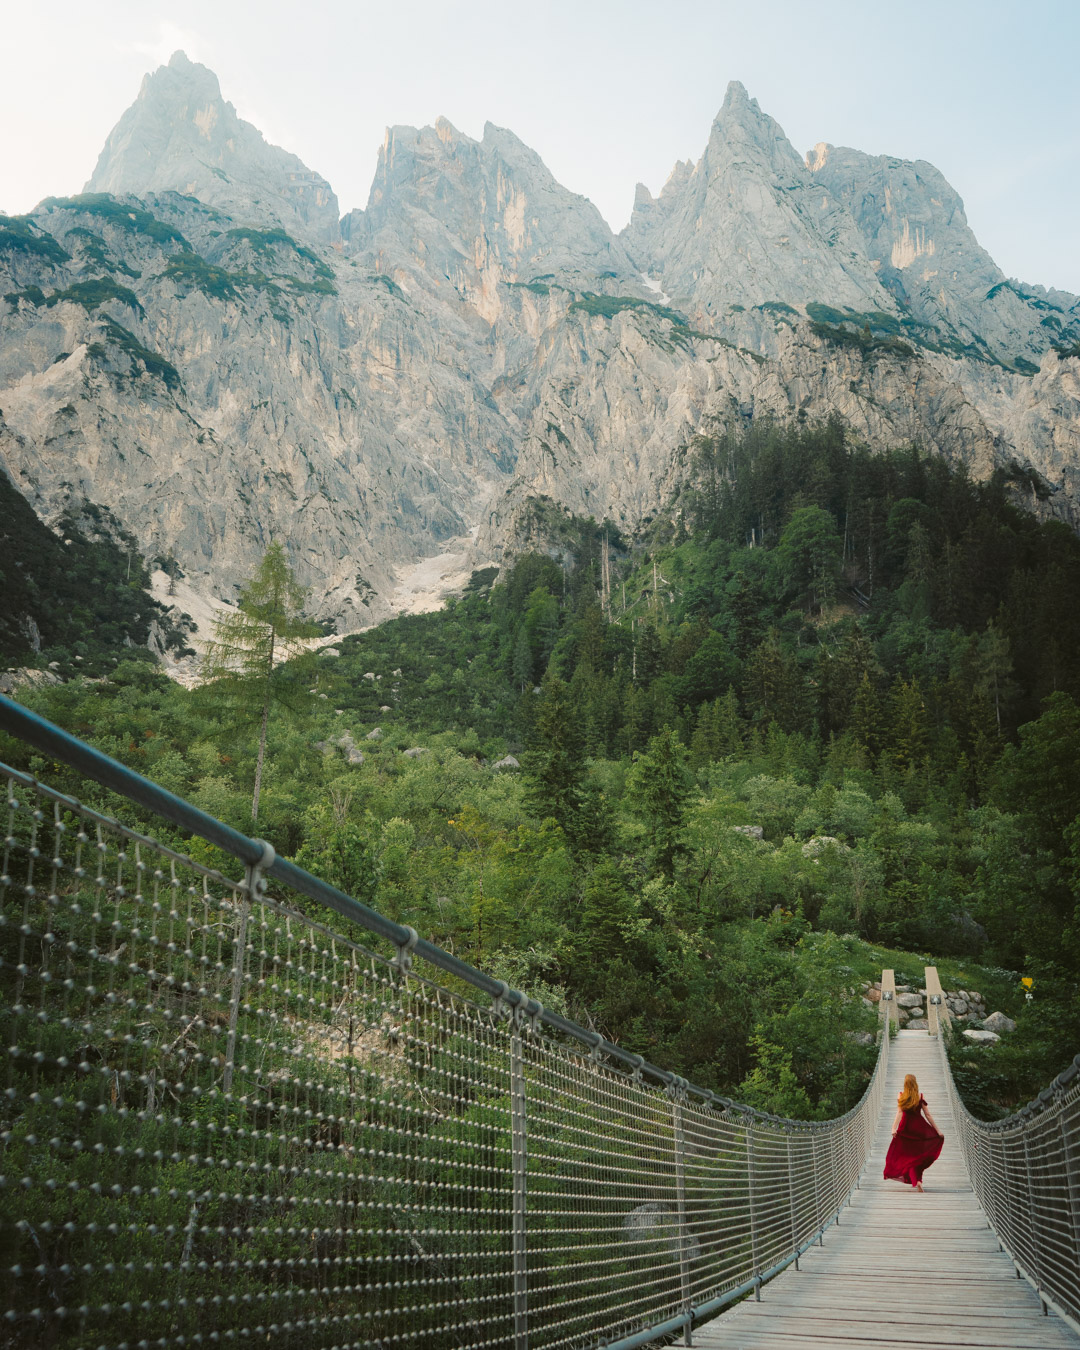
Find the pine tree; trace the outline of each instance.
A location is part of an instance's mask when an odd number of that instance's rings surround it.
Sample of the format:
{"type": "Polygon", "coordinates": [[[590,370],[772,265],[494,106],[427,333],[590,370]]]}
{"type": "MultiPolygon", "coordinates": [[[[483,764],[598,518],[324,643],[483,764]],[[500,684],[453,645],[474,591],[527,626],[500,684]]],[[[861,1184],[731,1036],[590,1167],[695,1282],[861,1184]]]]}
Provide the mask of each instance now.
{"type": "Polygon", "coordinates": [[[643,816],[652,830],[653,852],[658,867],[667,877],[673,874],[675,859],[682,847],[682,832],[685,803],[693,784],[687,765],[687,752],[676,732],[669,728],[652,737],[645,753],[636,754],[626,779],[627,799],[643,816]]]}
{"type": "Polygon", "coordinates": [[[544,680],[531,732],[531,746],[524,758],[524,766],[529,776],[527,799],[532,810],[542,818],[553,818],[569,835],[573,836],[573,817],[579,805],[581,784],[584,772],[584,746],[576,712],[567,685],[555,675],[549,675],[544,680]]]}
{"type": "Polygon", "coordinates": [[[213,704],[233,728],[258,723],[259,733],[251,819],[257,822],[270,711],[275,705],[296,712],[310,705],[307,689],[314,657],[303,641],[319,635],[319,629],[301,618],[307,592],[295,580],[281,543],[271,544],[250,582],[241,591],[236,609],[215,620],[213,640],[208,644],[202,666],[203,698],[213,704]]]}

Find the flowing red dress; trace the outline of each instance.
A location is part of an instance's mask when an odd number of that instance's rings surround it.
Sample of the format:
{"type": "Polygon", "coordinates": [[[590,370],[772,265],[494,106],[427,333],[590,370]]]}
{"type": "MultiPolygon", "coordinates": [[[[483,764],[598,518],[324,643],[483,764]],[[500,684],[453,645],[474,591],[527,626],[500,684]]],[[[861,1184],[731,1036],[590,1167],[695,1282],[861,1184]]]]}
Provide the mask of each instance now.
{"type": "Polygon", "coordinates": [[[939,1157],[945,1138],[935,1130],[923,1116],[922,1109],[927,1103],[921,1095],[919,1105],[902,1113],[902,1119],[897,1131],[890,1144],[885,1162],[884,1179],[896,1179],[913,1186],[921,1181],[923,1172],[939,1157]]]}

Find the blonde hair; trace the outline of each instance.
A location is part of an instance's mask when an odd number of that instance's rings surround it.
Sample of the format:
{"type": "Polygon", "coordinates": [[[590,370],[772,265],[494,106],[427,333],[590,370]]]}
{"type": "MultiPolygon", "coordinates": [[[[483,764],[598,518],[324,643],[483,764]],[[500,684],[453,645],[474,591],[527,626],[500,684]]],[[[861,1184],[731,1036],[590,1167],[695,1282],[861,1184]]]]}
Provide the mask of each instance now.
{"type": "Polygon", "coordinates": [[[908,1111],[918,1106],[921,1100],[921,1095],[915,1075],[907,1074],[904,1080],[903,1089],[898,1096],[898,1105],[901,1110],[908,1111]]]}

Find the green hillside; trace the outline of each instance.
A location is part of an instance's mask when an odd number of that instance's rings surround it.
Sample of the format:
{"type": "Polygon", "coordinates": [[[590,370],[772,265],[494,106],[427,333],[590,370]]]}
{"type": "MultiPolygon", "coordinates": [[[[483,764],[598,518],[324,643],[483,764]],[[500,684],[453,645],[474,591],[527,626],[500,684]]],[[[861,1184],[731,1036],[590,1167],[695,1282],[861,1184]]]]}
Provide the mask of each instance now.
{"type": "MultiPolygon", "coordinates": [[[[873,1055],[850,1035],[874,1023],[858,992],[887,963],[914,982],[933,958],[947,987],[976,987],[1020,1025],[996,1047],[964,1052],[959,1070],[972,1103],[990,1114],[1027,1099],[1063,1068],[1080,1044],[1078,889],[1080,882],[1080,624],[1080,542],[1067,527],[1018,511],[1006,476],[981,485],[914,451],[872,457],[830,426],[703,440],[691,448],[699,483],[638,541],[536,502],[534,527],[571,566],[538,552],[518,557],[498,579],[485,572],[440,612],[390,621],[317,658],[312,712],[271,718],[258,830],[283,853],[476,964],[694,1081],[788,1114],[831,1116],[858,1098],[873,1055]],[[1024,1003],[1020,975],[1035,979],[1035,1000],[1024,1003]],[[509,753],[521,766],[494,767],[509,753]]],[[[76,680],[32,695],[37,710],[241,829],[249,829],[256,737],[224,736],[212,706],[143,664],[123,662],[99,685],[76,680]]],[[[35,770],[64,784],[65,773],[33,760],[35,770]]],[[[20,765],[28,758],[10,742],[0,748],[20,765]]]]}

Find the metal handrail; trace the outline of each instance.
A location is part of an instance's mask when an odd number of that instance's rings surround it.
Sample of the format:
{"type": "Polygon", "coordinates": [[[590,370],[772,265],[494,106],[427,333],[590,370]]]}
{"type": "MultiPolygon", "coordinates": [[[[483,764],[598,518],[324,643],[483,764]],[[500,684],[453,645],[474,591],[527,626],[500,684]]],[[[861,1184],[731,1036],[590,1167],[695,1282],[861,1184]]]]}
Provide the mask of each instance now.
{"type": "MultiPolygon", "coordinates": [[[[827,1123],[785,1120],[681,1079],[556,1012],[419,936],[413,928],[397,923],[284,858],[276,856],[264,873],[402,949],[488,995],[522,1011],[525,1015],[583,1044],[587,1049],[666,1087],[676,1086],[711,1106],[804,1129],[827,1128],[827,1123]]],[[[262,863],[266,842],[246,836],[8,698],[0,694],[0,729],[193,835],[201,838],[250,867],[262,863]]]]}
{"type": "Polygon", "coordinates": [[[1036,1099],[1003,1119],[988,1122],[977,1119],[964,1104],[951,1071],[946,1034],[939,1039],[947,1089],[967,1170],[976,1194],[1002,1249],[1011,1257],[1017,1269],[1035,1288],[1045,1309],[1050,1308],[1080,1333],[1080,1054],[1036,1099]]]}
{"type": "Polygon", "coordinates": [[[838,1223],[870,1151],[889,1062],[889,999],[875,1072],[860,1102],[838,1120],[788,1121],[724,1098],[644,1061],[394,923],[9,700],[0,698],[0,728],[241,861],[244,877],[235,880],[19,771],[0,765],[8,818],[0,877],[0,976],[10,997],[1,1013],[8,1050],[8,1092],[0,1101],[0,1220],[12,1259],[6,1317],[19,1336],[109,1347],[148,1336],[161,1346],[254,1333],[275,1348],[377,1344],[402,1335],[422,1346],[635,1346],[695,1324],[764,1284],[838,1223]],[[138,1214],[131,1244],[146,1247],[141,1265],[117,1261],[118,1237],[138,1214]],[[447,972],[487,999],[471,1000],[436,978],[447,972]],[[356,930],[391,942],[391,957],[365,947],[356,930]],[[296,893],[326,907],[316,919],[296,906],[296,893]]]}

